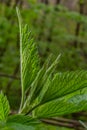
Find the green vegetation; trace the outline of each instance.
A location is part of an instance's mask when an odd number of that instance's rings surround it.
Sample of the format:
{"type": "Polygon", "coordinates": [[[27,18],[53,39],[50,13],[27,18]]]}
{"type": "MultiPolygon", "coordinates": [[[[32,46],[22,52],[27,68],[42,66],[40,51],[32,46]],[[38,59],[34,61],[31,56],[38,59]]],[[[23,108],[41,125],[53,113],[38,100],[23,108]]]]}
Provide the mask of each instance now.
{"type": "MultiPolygon", "coordinates": [[[[20,129],[25,130],[38,129],[42,129],[41,126],[43,127],[43,123],[40,123],[46,121],[45,119],[47,118],[60,116],[68,114],[75,112],[78,112],[82,110],[87,110],[87,71],[79,71],[65,72],[61,73],[59,72],[55,73],[55,69],[59,61],[60,56],[59,55],[51,65],[49,65],[49,60],[46,61],[44,65],[41,68],[39,64],[40,63],[39,59],[36,45],[30,33],[28,26],[21,23],[20,13],[19,12],[17,8],[18,18],[19,18],[20,36],[20,53],[21,61],[20,59],[21,65],[21,78],[22,96],[20,109],[18,113],[11,115],[9,115],[10,109],[9,104],[7,98],[1,92],[0,96],[0,128],[3,130],[18,130],[20,129]]],[[[82,125],[81,123],[81,126],[86,128],[86,124],[82,125]]]]}
{"type": "MultiPolygon", "coordinates": [[[[29,7],[24,7],[20,9],[21,14],[23,18],[22,20],[19,11],[18,13],[20,32],[20,45],[19,42],[18,21],[15,7],[10,7],[4,4],[0,4],[1,11],[0,12],[0,88],[3,92],[1,92],[0,97],[0,130],[30,130],[67,130],[85,130],[87,127],[87,118],[86,120],[87,110],[87,43],[87,17],[82,11],[71,11],[67,8],[61,5],[47,5],[33,1],[29,2],[29,7]],[[28,23],[25,25],[22,23],[28,23]],[[3,93],[6,95],[4,97],[3,93]]],[[[80,1],[80,6],[83,5],[84,1],[80,1]]]]}

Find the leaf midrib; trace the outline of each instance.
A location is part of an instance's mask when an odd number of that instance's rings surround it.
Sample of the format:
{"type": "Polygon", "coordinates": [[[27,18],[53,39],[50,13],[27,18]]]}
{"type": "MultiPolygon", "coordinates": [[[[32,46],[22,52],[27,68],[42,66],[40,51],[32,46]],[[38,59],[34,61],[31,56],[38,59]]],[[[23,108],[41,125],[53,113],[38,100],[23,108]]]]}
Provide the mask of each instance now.
{"type": "Polygon", "coordinates": [[[58,98],[55,98],[51,100],[47,101],[44,103],[40,103],[33,107],[29,112],[29,113],[35,109],[43,105],[45,105],[45,104],[53,101],[64,97],[67,96],[68,96],[68,95],[81,90],[87,87],[87,86],[83,86],[85,87],[79,89],[78,87],[78,89],[71,92],[63,95],[58,98]]]}

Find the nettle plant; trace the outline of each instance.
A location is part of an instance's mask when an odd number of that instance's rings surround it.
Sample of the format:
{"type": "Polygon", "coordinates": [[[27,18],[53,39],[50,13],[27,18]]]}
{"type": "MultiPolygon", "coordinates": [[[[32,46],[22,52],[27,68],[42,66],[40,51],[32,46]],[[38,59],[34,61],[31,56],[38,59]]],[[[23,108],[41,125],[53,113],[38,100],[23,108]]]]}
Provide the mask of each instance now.
{"type": "Polygon", "coordinates": [[[0,96],[0,130],[32,130],[37,129],[38,126],[42,124],[43,120],[47,118],[61,116],[72,113],[77,112],[84,110],[87,110],[87,71],[81,70],[82,71],[62,72],[64,73],[59,72],[55,73],[55,69],[59,61],[60,56],[57,57],[54,62],[50,65],[49,62],[51,58],[52,57],[49,57],[41,68],[36,44],[35,44],[28,27],[28,25],[24,25],[22,24],[20,14],[18,9],[17,8],[18,20],[19,18],[20,36],[20,55],[21,61],[20,59],[21,69],[21,78],[22,96],[20,108],[18,112],[18,113],[10,115],[10,107],[7,98],[1,92],[0,96]]]}

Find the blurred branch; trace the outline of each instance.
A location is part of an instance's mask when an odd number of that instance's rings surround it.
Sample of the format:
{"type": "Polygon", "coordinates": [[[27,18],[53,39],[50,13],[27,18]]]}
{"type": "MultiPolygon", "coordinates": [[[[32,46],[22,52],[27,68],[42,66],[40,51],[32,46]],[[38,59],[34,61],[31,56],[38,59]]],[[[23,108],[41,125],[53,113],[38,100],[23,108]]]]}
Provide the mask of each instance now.
{"type": "Polygon", "coordinates": [[[81,120],[79,121],[84,127],[85,128],[87,129],[87,125],[83,122],[81,120]]]}
{"type": "Polygon", "coordinates": [[[60,118],[56,117],[51,119],[54,119],[52,120],[59,121],[66,122],[75,124],[79,126],[80,123],[76,120],[69,119],[65,118],[60,118]]]}
{"type": "MultiPolygon", "coordinates": [[[[11,87],[14,80],[15,79],[11,79],[8,83],[6,87],[6,94],[8,95],[11,87]]],[[[15,77],[19,70],[19,63],[18,63],[15,68],[14,72],[13,73],[14,78],[15,77]]]]}
{"type": "Polygon", "coordinates": [[[0,73],[0,77],[10,78],[13,79],[20,80],[20,78],[15,76],[2,73],[0,73]]]}
{"type": "Polygon", "coordinates": [[[77,113],[79,116],[86,116],[87,118],[87,112],[81,112],[77,113]]]}
{"type": "Polygon", "coordinates": [[[41,119],[42,122],[48,124],[56,126],[66,127],[69,128],[73,128],[77,130],[83,130],[84,127],[79,121],[70,119],[62,118],[52,118],[48,119],[41,119]]]}
{"type": "Polygon", "coordinates": [[[68,124],[56,121],[47,119],[42,119],[41,121],[44,123],[56,126],[60,126],[64,127],[73,128],[73,125],[72,124],[68,124]]]}

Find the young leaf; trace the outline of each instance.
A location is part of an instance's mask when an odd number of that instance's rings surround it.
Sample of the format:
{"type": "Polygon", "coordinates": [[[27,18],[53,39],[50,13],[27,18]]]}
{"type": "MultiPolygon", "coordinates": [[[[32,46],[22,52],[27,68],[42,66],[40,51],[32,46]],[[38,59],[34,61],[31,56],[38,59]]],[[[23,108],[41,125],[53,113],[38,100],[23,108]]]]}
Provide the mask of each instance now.
{"type": "Polygon", "coordinates": [[[19,21],[20,33],[20,50],[21,66],[21,76],[22,92],[22,104],[20,105],[23,105],[24,101],[24,94],[26,93],[27,89],[29,89],[31,84],[35,78],[39,70],[39,61],[37,49],[36,44],[35,44],[33,39],[31,35],[30,29],[29,29],[28,25],[23,25],[21,21],[20,13],[17,7],[17,12],[19,21]]]}
{"type": "Polygon", "coordinates": [[[28,125],[30,126],[20,124],[18,123],[11,123],[7,124],[8,125],[4,128],[0,130],[35,130],[36,130],[36,126],[34,126],[28,125]],[[7,129],[5,129],[5,128],[6,128],[7,129]]]}
{"type": "Polygon", "coordinates": [[[87,71],[73,71],[75,72],[71,71],[73,72],[69,72],[59,73],[55,74],[53,79],[50,79],[49,84],[48,84],[44,86],[42,91],[39,97],[40,102],[43,103],[54,100],[55,99],[60,98],[69,94],[71,94],[79,90],[81,90],[85,88],[87,88],[87,71]],[[46,91],[44,95],[43,94],[44,90],[46,91]]]}
{"type": "Polygon", "coordinates": [[[13,116],[9,116],[7,120],[7,123],[16,123],[29,126],[30,125],[38,125],[40,122],[37,120],[29,116],[21,115],[11,115],[13,116]]]}
{"type": "MultiPolygon", "coordinates": [[[[40,71],[41,73],[39,74],[39,77],[41,76],[40,81],[37,79],[37,76],[35,80],[33,83],[34,83],[32,88],[32,87],[30,92],[32,93],[32,96],[34,101],[34,100],[39,94],[41,89],[42,90],[42,88],[43,88],[45,83],[45,84],[50,75],[51,76],[55,70],[56,66],[58,65],[59,59],[60,58],[60,54],[56,59],[48,68],[44,68],[44,66],[42,67],[41,71],[40,71]],[[38,84],[36,82],[38,82],[38,84]],[[35,89],[35,91],[33,91],[35,89]],[[39,81],[39,82],[38,81],[39,81]],[[39,87],[38,87],[39,86],[39,87]],[[33,89],[33,90],[32,89],[33,89]],[[35,96],[34,96],[35,95],[35,96]]],[[[32,101],[32,100],[31,101],[32,101]]]]}
{"type": "Polygon", "coordinates": [[[0,95],[0,121],[6,121],[7,118],[10,111],[10,109],[8,101],[6,97],[7,96],[2,95],[4,94],[2,92],[0,95]]]}
{"type": "Polygon", "coordinates": [[[37,118],[46,118],[59,116],[68,114],[81,111],[83,110],[87,110],[87,96],[86,94],[84,95],[77,95],[70,97],[72,98],[64,97],[61,99],[57,99],[44,104],[40,106],[34,111],[37,118]]]}
{"type": "Polygon", "coordinates": [[[41,124],[38,120],[34,119],[31,117],[23,115],[12,115],[8,117],[6,122],[4,123],[3,121],[0,125],[0,130],[36,130],[37,127],[41,124]]]}
{"type": "Polygon", "coordinates": [[[36,44],[34,42],[33,37],[32,39],[31,34],[27,25],[23,27],[22,30],[22,44],[21,42],[22,46],[21,44],[22,51],[21,55],[22,63],[22,77],[23,75],[22,79],[22,83],[24,84],[22,84],[25,92],[29,86],[30,87],[31,84],[36,77],[37,74],[39,69],[39,60],[37,50],[36,44]]]}
{"type": "Polygon", "coordinates": [[[24,109],[23,107],[24,111],[27,111],[25,110],[26,108],[28,112],[31,108],[32,109],[33,106],[34,108],[36,104],[37,106],[36,101],[38,104],[37,100],[38,96],[43,88],[46,82],[47,84],[48,80],[49,76],[50,78],[50,75],[51,77],[54,72],[57,65],[59,61],[60,55],[59,55],[53,63],[48,67],[47,67],[49,63],[48,64],[49,60],[48,59],[48,63],[46,60],[46,62],[37,74],[36,78],[35,79],[31,85],[30,93],[24,105],[24,109]]]}
{"type": "Polygon", "coordinates": [[[39,106],[37,106],[36,111],[36,116],[38,116],[38,112],[41,117],[47,116],[45,117],[61,115],[63,114],[76,112],[82,110],[87,109],[87,102],[85,93],[82,91],[85,89],[87,89],[87,72],[85,71],[77,71],[75,72],[71,72],[59,73],[55,75],[53,79],[52,78],[48,80],[47,84],[46,82],[38,98],[39,106]],[[73,103],[70,102],[71,98],[72,96],[73,103]],[[41,110],[41,114],[40,112],[41,110]],[[84,93],[81,93],[82,92],[84,93]]]}
{"type": "MultiPolygon", "coordinates": [[[[39,128],[40,125],[41,127],[41,129],[39,129],[40,130],[42,130],[43,127],[42,126],[41,122],[36,119],[33,118],[29,116],[23,115],[13,115],[9,116],[7,120],[6,125],[5,127],[10,128],[5,130],[35,130],[39,128]]],[[[1,129],[4,130],[6,129],[1,129]]]]}

